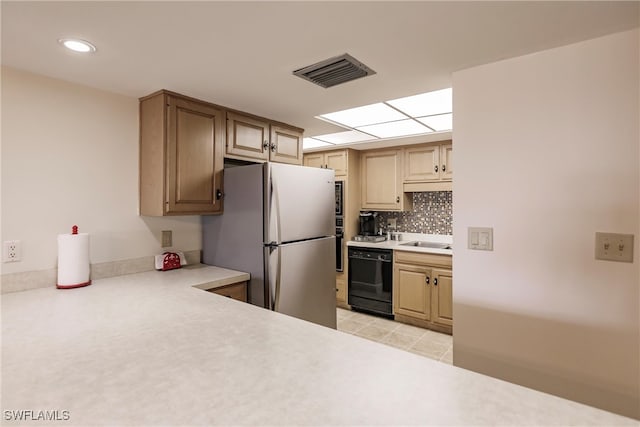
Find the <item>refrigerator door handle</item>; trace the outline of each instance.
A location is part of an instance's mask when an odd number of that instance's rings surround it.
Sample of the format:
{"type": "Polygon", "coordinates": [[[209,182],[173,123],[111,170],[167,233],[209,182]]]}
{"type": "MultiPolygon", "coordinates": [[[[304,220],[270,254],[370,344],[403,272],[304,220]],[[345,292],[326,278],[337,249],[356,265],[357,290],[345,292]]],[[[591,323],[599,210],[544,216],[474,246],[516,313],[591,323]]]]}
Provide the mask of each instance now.
{"type": "Polygon", "coordinates": [[[278,183],[276,182],[274,174],[271,174],[271,197],[273,198],[272,202],[272,209],[270,213],[271,217],[275,217],[275,236],[269,236],[276,239],[277,243],[281,243],[281,235],[280,212],[280,203],[278,189],[278,183]]]}
{"type": "Polygon", "coordinates": [[[272,307],[274,311],[277,311],[279,304],[280,297],[281,273],[281,255],[282,251],[278,249],[277,256],[276,276],[275,283],[275,289],[273,303],[272,307]]]}

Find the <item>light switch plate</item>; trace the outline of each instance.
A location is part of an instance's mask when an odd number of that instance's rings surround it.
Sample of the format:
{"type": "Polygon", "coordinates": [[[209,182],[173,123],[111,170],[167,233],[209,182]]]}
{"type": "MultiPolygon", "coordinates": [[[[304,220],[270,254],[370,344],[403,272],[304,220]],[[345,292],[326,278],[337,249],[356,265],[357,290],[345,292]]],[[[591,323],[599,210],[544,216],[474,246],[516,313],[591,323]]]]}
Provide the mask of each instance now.
{"type": "Polygon", "coordinates": [[[623,262],[633,262],[634,234],[624,234],[610,233],[596,232],[595,255],[595,259],[623,262]]]}
{"type": "Polygon", "coordinates": [[[486,227],[468,227],[468,249],[479,250],[493,251],[493,229],[486,227]]]}

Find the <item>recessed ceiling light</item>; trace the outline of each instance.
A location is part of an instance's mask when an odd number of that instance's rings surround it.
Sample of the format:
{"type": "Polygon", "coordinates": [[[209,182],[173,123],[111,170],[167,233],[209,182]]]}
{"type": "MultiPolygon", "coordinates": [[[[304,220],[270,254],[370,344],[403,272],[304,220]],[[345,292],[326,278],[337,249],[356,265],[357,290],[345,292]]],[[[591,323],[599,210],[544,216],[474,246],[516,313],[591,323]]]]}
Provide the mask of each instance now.
{"type": "Polygon", "coordinates": [[[76,39],[64,38],[57,41],[67,48],[76,52],[85,53],[91,53],[96,51],[96,47],[92,44],[84,40],[76,39]]]}

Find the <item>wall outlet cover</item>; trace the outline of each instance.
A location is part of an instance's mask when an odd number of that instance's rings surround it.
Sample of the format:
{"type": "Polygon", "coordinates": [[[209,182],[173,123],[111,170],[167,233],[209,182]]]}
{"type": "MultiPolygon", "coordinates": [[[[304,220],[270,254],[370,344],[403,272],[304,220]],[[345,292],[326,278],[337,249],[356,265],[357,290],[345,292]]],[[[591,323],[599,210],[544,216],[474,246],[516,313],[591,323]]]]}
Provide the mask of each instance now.
{"type": "Polygon", "coordinates": [[[165,248],[166,247],[171,247],[172,245],[172,231],[170,230],[163,230],[162,233],[162,238],[161,247],[165,248]]]}

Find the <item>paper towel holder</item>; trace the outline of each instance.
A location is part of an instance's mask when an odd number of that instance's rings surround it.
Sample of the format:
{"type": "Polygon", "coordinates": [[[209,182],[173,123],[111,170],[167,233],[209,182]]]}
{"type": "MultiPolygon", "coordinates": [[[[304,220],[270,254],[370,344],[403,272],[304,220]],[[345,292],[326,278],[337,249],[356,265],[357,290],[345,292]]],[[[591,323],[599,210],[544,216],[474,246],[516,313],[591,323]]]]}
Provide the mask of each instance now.
{"type": "MultiPolygon", "coordinates": [[[[88,252],[86,254],[86,264],[84,268],[86,272],[81,274],[81,276],[77,276],[70,280],[69,277],[61,280],[61,262],[62,254],[60,253],[61,243],[60,239],[65,237],[63,235],[58,235],[58,248],[59,252],[58,257],[58,279],[56,285],[57,289],[69,289],[83,287],[87,286],[91,284],[90,275],[90,268],[88,256],[88,252]]],[[[78,235],[78,225],[73,225],[71,236],[74,236],[74,242],[79,242],[75,239],[86,239],[88,235],[78,235]]],[[[67,247],[70,243],[67,240],[67,247]]],[[[70,258],[66,255],[67,260],[70,258]]]]}

